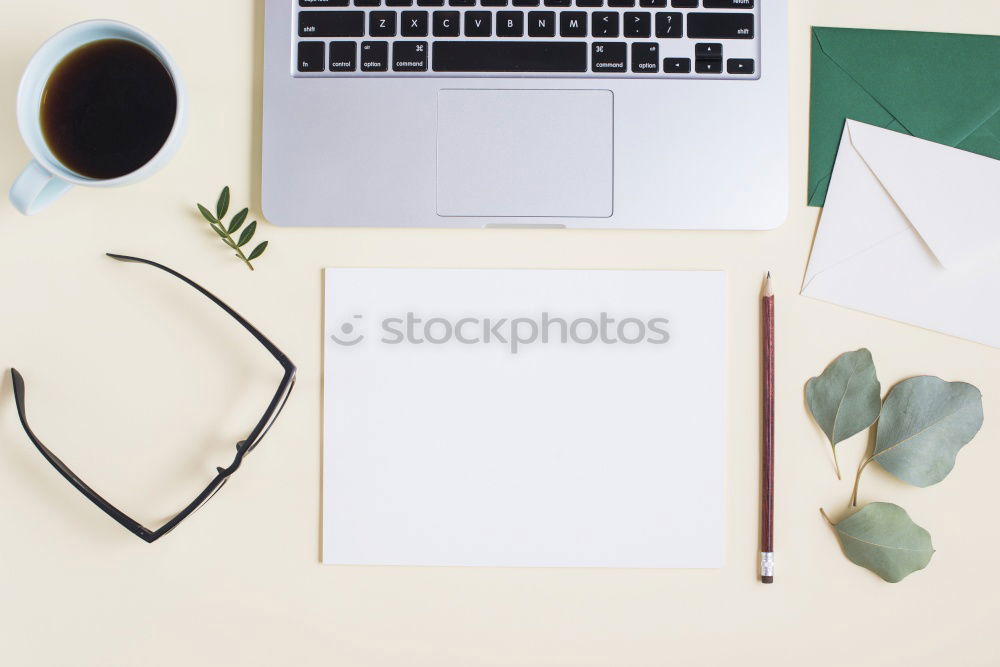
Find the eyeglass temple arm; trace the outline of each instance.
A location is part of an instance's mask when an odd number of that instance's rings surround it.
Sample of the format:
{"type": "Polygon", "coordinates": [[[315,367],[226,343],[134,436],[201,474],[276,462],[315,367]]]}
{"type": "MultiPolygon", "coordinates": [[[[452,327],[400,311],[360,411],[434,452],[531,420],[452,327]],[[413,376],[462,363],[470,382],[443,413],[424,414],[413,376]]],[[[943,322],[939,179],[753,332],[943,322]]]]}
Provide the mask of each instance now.
{"type": "Polygon", "coordinates": [[[130,256],[111,253],[106,253],[107,256],[118,261],[130,263],[140,263],[155,267],[179,279],[198,291],[226,312],[238,322],[266,348],[279,362],[287,373],[295,371],[295,367],[291,360],[261,332],[237,312],[220,299],[206,289],[177,271],[151,260],[130,256]]]}
{"type": "Polygon", "coordinates": [[[15,401],[19,419],[25,432],[31,441],[43,456],[66,480],[98,507],[112,518],[135,534],[145,539],[146,535],[152,536],[155,531],[150,530],[116,508],[102,496],[84,482],[57,456],[42,443],[32,430],[27,419],[25,404],[25,394],[23,376],[15,369],[11,367],[11,375],[14,391],[15,401]]]}
{"type": "Polygon", "coordinates": [[[155,530],[146,527],[120,510],[83,481],[57,456],[42,443],[31,428],[27,418],[25,404],[25,388],[23,378],[17,370],[12,368],[11,373],[18,416],[24,430],[33,444],[48,462],[71,484],[96,506],[125,528],[145,541],[150,543],[169,532],[184,519],[196,510],[221,487],[221,483],[232,473],[246,453],[241,451],[237,457],[237,461],[228,469],[219,468],[216,476],[209,484],[195,499],[155,530]]]}

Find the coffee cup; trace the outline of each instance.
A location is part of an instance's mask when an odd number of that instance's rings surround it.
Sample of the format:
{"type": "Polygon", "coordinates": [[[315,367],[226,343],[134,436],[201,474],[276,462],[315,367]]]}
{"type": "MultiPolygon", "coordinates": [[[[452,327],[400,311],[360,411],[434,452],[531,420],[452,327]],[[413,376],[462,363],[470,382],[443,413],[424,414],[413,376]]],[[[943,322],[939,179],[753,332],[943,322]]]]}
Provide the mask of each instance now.
{"type": "Polygon", "coordinates": [[[46,41],[31,59],[21,79],[16,102],[19,131],[33,158],[15,181],[10,191],[10,200],[21,213],[28,215],[40,212],[73,186],[110,187],[129,184],[146,178],[164,166],[180,145],[186,122],[186,96],[176,64],[158,42],[134,26],[111,20],[92,20],[69,26],[46,41]]]}

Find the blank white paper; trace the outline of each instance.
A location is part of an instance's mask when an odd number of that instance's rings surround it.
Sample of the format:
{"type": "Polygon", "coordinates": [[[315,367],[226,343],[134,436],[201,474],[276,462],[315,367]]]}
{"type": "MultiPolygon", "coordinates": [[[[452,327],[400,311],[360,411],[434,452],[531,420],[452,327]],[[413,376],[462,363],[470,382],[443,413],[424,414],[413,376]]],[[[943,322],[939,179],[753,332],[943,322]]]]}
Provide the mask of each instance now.
{"type": "Polygon", "coordinates": [[[326,269],[324,353],[323,562],[331,564],[660,568],[711,568],[723,565],[726,330],[726,276],[717,272],[370,269],[326,269]]]}

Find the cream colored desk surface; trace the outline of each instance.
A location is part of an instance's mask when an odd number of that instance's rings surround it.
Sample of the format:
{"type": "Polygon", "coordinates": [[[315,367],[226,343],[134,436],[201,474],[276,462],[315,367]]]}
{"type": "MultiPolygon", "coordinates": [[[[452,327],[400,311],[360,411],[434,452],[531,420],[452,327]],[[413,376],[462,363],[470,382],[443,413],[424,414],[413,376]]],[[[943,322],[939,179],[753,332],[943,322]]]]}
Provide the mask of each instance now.
{"type": "MultiPolygon", "coordinates": [[[[997,480],[1000,469],[1000,351],[798,297],[818,213],[805,207],[810,25],[1000,33],[997,0],[791,0],[791,208],[785,226],[768,233],[282,229],[262,225],[271,247],[252,275],[230,255],[190,208],[230,183],[236,204],[258,202],[262,1],[232,0],[153,2],[130,0],[4,0],[0,13],[0,183],[9,184],[29,157],[17,135],[13,102],[20,72],[39,43],[66,24],[89,18],[116,18],[139,25],[162,41],[180,63],[191,93],[191,121],[185,145],[166,170],[145,183],[116,191],[78,190],[31,220],[0,202],[0,367],[16,366],[26,378],[31,419],[44,440],[93,486],[141,519],[154,522],[185,503],[229,457],[279,376],[265,354],[211,307],[152,269],[106,260],[104,251],[132,253],[166,262],[214,290],[286,349],[299,366],[298,387],[275,429],[235,478],[208,506],[159,543],[147,546],[83,500],[34,450],[16,422],[9,378],[0,387],[0,663],[13,667],[74,665],[146,667],[193,665],[401,667],[739,665],[1000,665],[997,480]],[[327,266],[532,267],[680,269],[724,269],[730,273],[731,313],[726,567],[722,570],[670,571],[325,567],[319,564],[320,512],[321,268],[327,266]],[[986,396],[986,425],[945,483],[923,490],[908,487],[873,469],[866,474],[861,498],[898,502],[931,531],[937,551],[929,568],[894,587],[846,561],[817,508],[843,511],[851,481],[836,482],[824,439],[803,408],[802,385],[838,353],[864,345],[873,351],[884,386],[922,372],[976,383],[986,396]],[[767,588],[756,582],[758,451],[758,288],[766,268],[778,276],[777,584],[767,588]]],[[[842,446],[842,463],[850,475],[864,444],[859,437],[842,446]]]]}

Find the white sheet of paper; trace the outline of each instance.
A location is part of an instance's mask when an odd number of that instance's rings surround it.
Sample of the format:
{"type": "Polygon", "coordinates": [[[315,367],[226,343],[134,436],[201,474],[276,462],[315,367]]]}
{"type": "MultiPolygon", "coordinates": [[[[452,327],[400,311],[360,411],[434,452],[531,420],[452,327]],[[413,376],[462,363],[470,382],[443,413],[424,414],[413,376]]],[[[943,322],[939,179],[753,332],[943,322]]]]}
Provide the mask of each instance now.
{"type": "Polygon", "coordinates": [[[999,161],[848,119],[845,128],[801,294],[1000,348],[1000,311],[995,306],[1000,295],[1000,165],[999,161]]]}
{"type": "Polygon", "coordinates": [[[323,562],[335,564],[720,568],[723,562],[726,329],[726,275],[713,272],[370,269],[326,269],[323,497],[323,562]]]}

